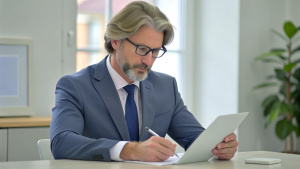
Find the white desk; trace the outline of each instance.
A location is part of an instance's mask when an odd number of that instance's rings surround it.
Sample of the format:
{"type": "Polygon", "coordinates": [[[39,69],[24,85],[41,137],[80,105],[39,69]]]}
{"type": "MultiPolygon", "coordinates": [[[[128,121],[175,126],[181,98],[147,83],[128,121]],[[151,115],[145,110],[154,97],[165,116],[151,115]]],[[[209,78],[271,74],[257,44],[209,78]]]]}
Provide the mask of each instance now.
{"type": "Polygon", "coordinates": [[[85,161],[71,160],[35,161],[29,161],[7,162],[0,162],[0,168],[3,169],[42,169],[80,169],[98,169],[102,168],[107,169],[151,169],[155,168],[172,169],[235,169],[280,169],[300,169],[300,155],[287,154],[281,153],[270,152],[260,151],[254,152],[238,152],[232,160],[228,161],[211,160],[206,162],[193,163],[180,165],[157,166],[137,164],[132,163],[118,162],[105,162],[85,161]],[[244,159],[251,158],[255,157],[279,158],[283,161],[279,164],[267,165],[245,164],[244,159]]]}

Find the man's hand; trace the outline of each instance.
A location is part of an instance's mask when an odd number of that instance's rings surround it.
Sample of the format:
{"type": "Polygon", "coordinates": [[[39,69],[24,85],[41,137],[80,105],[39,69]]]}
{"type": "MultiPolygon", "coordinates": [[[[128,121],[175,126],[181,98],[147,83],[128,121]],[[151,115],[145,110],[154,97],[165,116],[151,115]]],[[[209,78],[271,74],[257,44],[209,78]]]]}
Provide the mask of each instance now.
{"type": "Polygon", "coordinates": [[[126,143],[122,150],[120,154],[120,158],[124,160],[134,160],[141,161],[154,162],[163,161],[174,155],[175,153],[176,144],[173,144],[170,140],[160,137],[154,136],[149,139],[143,142],[130,142],[126,143]]]}
{"type": "Polygon", "coordinates": [[[237,150],[238,143],[236,139],[236,135],[237,134],[233,133],[224,138],[224,141],[218,144],[217,145],[212,151],[214,155],[219,157],[220,160],[229,160],[234,157],[234,155],[237,150]]]}

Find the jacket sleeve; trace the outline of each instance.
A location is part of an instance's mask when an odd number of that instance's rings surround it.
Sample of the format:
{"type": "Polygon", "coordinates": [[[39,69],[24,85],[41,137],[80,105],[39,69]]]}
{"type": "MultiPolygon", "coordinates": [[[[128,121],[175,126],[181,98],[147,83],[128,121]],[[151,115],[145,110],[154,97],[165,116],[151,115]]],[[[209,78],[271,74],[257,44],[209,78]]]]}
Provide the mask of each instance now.
{"type": "Polygon", "coordinates": [[[56,95],[55,102],[55,106],[52,111],[53,112],[50,127],[50,131],[51,147],[52,153],[55,159],[67,159],[88,160],[109,161],[111,160],[109,152],[109,149],[116,144],[119,140],[112,140],[104,138],[90,138],[83,136],[84,124],[83,103],[80,91],[73,80],[68,76],[63,76],[57,84],[55,94],[56,95]]]}
{"type": "Polygon", "coordinates": [[[178,91],[177,84],[175,79],[174,77],[173,81],[175,101],[175,106],[173,116],[168,131],[168,135],[171,137],[180,145],[181,145],[186,151],[189,147],[205,129],[202,126],[193,115],[193,114],[188,111],[186,106],[184,104],[180,94],[178,91]]]}

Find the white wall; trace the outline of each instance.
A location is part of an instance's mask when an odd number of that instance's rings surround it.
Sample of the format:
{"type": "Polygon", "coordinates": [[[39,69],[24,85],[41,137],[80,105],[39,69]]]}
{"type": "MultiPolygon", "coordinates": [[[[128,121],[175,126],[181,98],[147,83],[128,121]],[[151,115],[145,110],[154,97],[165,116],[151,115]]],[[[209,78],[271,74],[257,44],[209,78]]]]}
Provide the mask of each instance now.
{"type": "Polygon", "coordinates": [[[24,1],[14,0],[0,0],[0,37],[13,38],[29,38],[33,40],[34,73],[34,110],[36,115],[50,116],[52,108],[54,105],[54,96],[55,86],[58,80],[63,74],[75,72],[75,51],[75,37],[71,40],[74,42],[68,45],[67,33],[71,30],[75,32],[76,26],[76,1],[72,0],[60,0],[56,1],[44,0],[28,0],[24,1]]]}
{"type": "Polygon", "coordinates": [[[237,113],[238,83],[238,46],[239,18],[239,0],[225,1],[223,3],[218,0],[201,0],[199,1],[194,1],[195,12],[193,17],[195,25],[194,30],[194,50],[192,58],[194,64],[193,77],[194,85],[192,89],[193,91],[193,112],[204,127],[206,127],[219,115],[237,113]]]}
{"type": "Polygon", "coordinates": [[[275,46],[282,46],[281,40],[274,36],[270,31],[271,28],[281,31],[283,22],[288,19],[292,19],[298,26],[300,23],[300,1],[294,0],[233,0],[229,1],[211,0],[196,0],[192,1],[187,1],[194,12],[191,16],[194,22],[187,20],[187,22],[194,24],[194,28],[187,27],[191,32],[187,37],[187,46],[191,46],[195,49],[191,49],[187,53],[193,54],[193,57],[187,56],[186,62],[191,63],[192,68],[187,71],[187,75],[193,83],[187,91],[188,95],[187,104],[201,123],[206,127],[220,114],[227,114],[247,111],[251,112],[239,129],[238,138],[240,143],[238,151],[268,150],[271,151],[283,151],[283,143],[278,140],[274,133],[274,124],[267,129],[264,128],[264,120],[262,113],[261,102],[272,91],[270,90],[253,92],[251,87],[264,81],[266,76],[272,71],[272,67],[259,63],[254,63],[254,57],[264,52],[275,46]]]}

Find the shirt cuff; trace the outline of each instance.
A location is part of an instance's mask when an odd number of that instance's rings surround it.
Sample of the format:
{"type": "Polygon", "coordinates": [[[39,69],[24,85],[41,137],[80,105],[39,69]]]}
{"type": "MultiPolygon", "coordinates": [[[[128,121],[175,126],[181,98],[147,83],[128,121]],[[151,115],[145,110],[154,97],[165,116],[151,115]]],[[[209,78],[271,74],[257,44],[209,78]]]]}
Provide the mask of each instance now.
{"type": "Polygon", "coordinates": [[[111,160],[118,161],[124,161],[124,160],[120,158],[120,155],[121,151],[127,142],[128,144],[128,141],[119,141],[119,142],[112,147],[111,147],[109,151],[110,151],[110,154],[111,160]]]}

